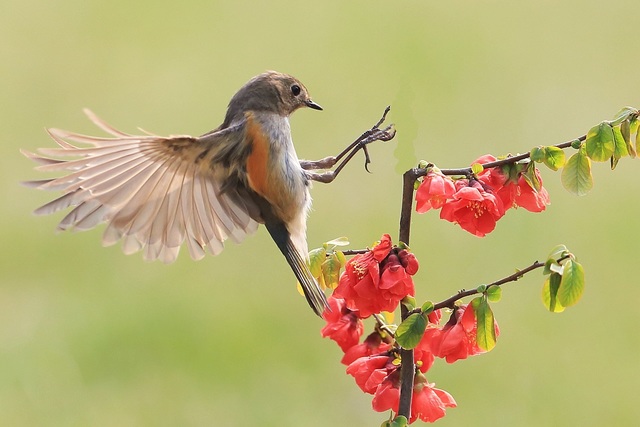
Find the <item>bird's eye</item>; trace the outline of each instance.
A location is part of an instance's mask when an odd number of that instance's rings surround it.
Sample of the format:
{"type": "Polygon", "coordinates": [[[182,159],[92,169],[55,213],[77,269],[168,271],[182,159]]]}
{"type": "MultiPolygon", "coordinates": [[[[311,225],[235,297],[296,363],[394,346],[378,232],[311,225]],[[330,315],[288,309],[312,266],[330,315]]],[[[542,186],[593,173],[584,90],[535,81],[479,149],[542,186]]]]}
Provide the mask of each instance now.
{"type": "Polygon", "coordinates": [[[300,94],[301,90],[300,86],[296,84],[295,84],[291,86],[291,90],[294,96],[298,96],[300,94]]]}

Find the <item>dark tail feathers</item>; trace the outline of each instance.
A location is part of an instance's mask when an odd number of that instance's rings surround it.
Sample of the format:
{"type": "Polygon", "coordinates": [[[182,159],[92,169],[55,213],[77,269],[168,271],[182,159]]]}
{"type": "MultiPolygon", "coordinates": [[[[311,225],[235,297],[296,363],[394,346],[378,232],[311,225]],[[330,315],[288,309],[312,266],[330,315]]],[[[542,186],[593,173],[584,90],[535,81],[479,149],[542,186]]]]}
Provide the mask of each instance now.
{"type": "Polygon", "coordinates": [[[291,240],[284,224],[278,224],[274,225],[266,223],[266,227],[274,240],[285,257],[292,270],[302,287],[303,291],[308,303],[315,313],[321,317],[324,309],[329,307],[326,297],[324,293],[315,279],[312,275],[306,262],[293,244],[291,240]]]}

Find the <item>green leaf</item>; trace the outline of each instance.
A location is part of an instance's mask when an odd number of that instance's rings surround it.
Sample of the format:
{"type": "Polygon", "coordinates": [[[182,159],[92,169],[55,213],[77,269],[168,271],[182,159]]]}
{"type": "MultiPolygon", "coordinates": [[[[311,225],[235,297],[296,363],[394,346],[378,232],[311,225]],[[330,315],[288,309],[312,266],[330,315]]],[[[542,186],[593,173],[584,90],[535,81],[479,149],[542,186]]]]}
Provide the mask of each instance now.
{"type": "Polygon", "coordinates": [[[552,260],[554,261],[567,255],[570,253],[567,247],[563,244],[559,244],[554,247],[548,255],[547,258],[548,260],[552,260]]]}
{"type": "Polygon", "coordinates": [[[492,350],[496,344],[496,338],[494,318],[493,313],[485,296],[483,295],[472,300],[470,304],[475,312],[477,325],[476,341],[479,348],[486,351],[492,350]]]}
{"type": "Polygon", "coordinates": [[[543,151],[544,155],[543,160],[544,164],[552,170],[555,171],[559,170],[560,168],[564,166],[566,160],[564,150],[557,147],[551,146],[546,146],[543,151]]]}
{"type": "Polygon", "coordinates": [[[542,299],[543,303],[548,310],[552,312],[558,313],[564,311],[564,308],[557,298],[558,289],[561,282],[562,276],[556,273],[552,273],[545,281],[542,291],[542,299]]]}
{"type": "Polygon", "coordinates": [[[477,175],[477,174],[481,173],[484,169],[484,167],[479,163],[473,163],[471,167],[473,174],[477,175]]]}
{"type": "Polygon", "coordinates": [[[349,242],[348,238],[343,236],[335,239],[329,240],[331,241],[325,242],[329,245],[336,246],[345,246],[349,245],[350,242],[349,242]]]}
{"type": "Polygon", "coordinates": [[[561,176],[561,180],[564,187],[570,192],[576,195],[581,196],[585,195],[593,188],[593,180],[591,172],[591,159],[585,154],[585,150],[581,149],[571,156],[565,165],[561,176]]]}
{"type": "Polygon", "coordinates": [[[339,280],[340,276],[340,272],[344,264],[341,261],[337,251],[329,255],[322,264],[322,273],[324,277],[325,286],[331,289],[335,289],[338,285],[339,280]]]}
{"type": "Polygon", "coordinates": [[[324,263],[326,256],[326,249],[322,248],[318,248],[310,251],[309,254],[309,263],[310,271],[315,278],[319,278],[322,273],[322,264],[324,263]]]}
{"type": "Polygon", "coordinates": [[[413,296],[409,295],[406,295],[401,301],[402,305],[409,311],[411,311],[415,309],[417,305],[417,301],[416,300],[413,296]]]}
{"type": "Polygon", "coordinates": [[[408,425],[408,421],[406,417],[401,415],[399,416],[398,416],[392,421],[387,425],[390,427],[405,427],[408,425]]]}
{"type": "Polygon", "coordinates": [[[611,158],[611,166],[612,170],[614,170],[619,160],[620,159],[629,155],[626,143],[620,127],[614,127],[613,130],[614,138],[614,142],[615,146],[613,155],[611,158]]]}
{"type": "Polygon", "coordinates": [[[496,302],[500,301],[502,292],[502,288],[499,286],[495,286],[495,285],[487,288],[486,294],[489,301],[492,302],[496,302]]]}
{"type": "Polygon", "coordinates": [[[604,162],[610,159],[614,152],[615,147],[613,130],[611,126],[608,122],[601,122],[600,124],[595,126],[589,130],[585,143],[586,151],[587,156],[594,161],[604,162]]]}
{"type": "Polygon", "coordinates": [[[564,265],[564,271],[562,275],[562,279],[557,293],[558,300],[565,308],[576,304],[581,297],[584,291],[585,279],[583,266],[573,259],[568,259],[564,265]]]}
{"type": "Polygon", "coordinates": [[[546,147],[539,146],[538,147],[534,147],[530,152],[530,157],[531,161],[533,161],[539,163],[543,161],[545,156],[544,149],[546,147]]]}
{"type": "Polygon", "coordinates": [[[427,301],[421,306],[421,310],[424,315],[427,315],[434,311],[434,306],[433,302],[429,301],[427,301]]]}
{"type": "Polygon", "coordinates": [[[636,158],[636,152],[634,147],[631,141],[631,124],[629,118],[621,123],[620,128],[621,134],[625,142],[628,153],[631,158],[636,158]]]}
{"type": "Polygon", "coordinates": [[[521,175],[532,189],[533,189],[537,192],[541,190],[542,186],[537,174],[535,173],[536,171],[535,162],[529,162],[526,168],[521,175]]]}
{"type": "MultiPolygon", "coordinates": [[[[636,150],[636,153],[640,146],[640,128],[638,127],[636,127],[635,140],[635,152],[636,150]]],[[[640,124],[640,119],[638,120],[635,121],[635,122],[640,124]]],[[[633,128],[633,124],[634,122],[632,120],[632,130],[633,128]]]]}
{"type": "Polygon", "coordinates": [[[611,124],[615,126],[619,124],[623,121],[627,119],[632,115],[636,115],[638,114],[638,110],[636,108],[627,106],[619,110],[614,117],[613,123],[611,124]]]}
{"type": "Polygon", "coordinates": [[[421,314],[417,313],[413,313],[402,322],[398,327],[395,334],[396,342],[406,349],[411,349],[417,346],[421,339],[427,327],[427,319],[421,314]]]}

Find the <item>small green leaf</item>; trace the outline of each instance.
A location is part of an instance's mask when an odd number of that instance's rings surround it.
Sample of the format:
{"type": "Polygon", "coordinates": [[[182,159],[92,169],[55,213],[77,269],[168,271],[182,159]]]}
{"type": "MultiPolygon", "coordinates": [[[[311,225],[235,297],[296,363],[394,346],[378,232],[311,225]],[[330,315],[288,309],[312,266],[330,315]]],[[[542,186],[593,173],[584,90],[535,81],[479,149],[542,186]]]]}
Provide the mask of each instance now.
{"type": "Polygon", "coordinates": [[[539,178],[537,173],[536,175],[536,168],[534,162],[529,162],[525,170],[520,174],[525,180],[529,186],[537,192],[541,190],[542,184],[539,178]]]}
{"type": "Polygon", "coordinates": [[[397,343],[406,349],[411,349],[417,346],[421,339],[426,329],[428,323],[425,317],[421,314],[417,313],[413,313],[402,322],[397,328],[395,336],[397,343]]]}
{"type": "Polygon", "coordinates": [[[636,108],[627,106],[619,110],[614,117],[613,123],[611,124],[615,126],[619,124],[623,121],[627,119],[632,115],[636,115],[638,114],[638,110],[636,108]]]}
{"type": "Polygon", "coordinates": [[[317,248],[309,251],[309,263],[310,271],[315,278],[319,278],[322,273],[322,264],[324,263],[326,256],[326,248],[317,248]]]}
{"type": "MultiPolygon", "coordinates": [[[[636,153],[640,146],[640,128],[636,127],[635,140],[635,152],[636,150],[636,153]]],[[[635,121],[636,123],[640,123],[640,119],[635,121]]],[[[633,124],[634,122],[632,120],[632,130],[633,128],[633,124]]]]}
{"type": "Polygon", "coordinates": [[[402,305],[408,310],[410,311],[415,309],[417,305],[417,301],[416,300],[413,296],[409,295],[406,295],[401,301],[402,305]]]}
{"type": "Polygon", "coordinates": [[[399,416],[398,416],[392,421],[387,425],[390,427],[405,427],[408,425],[408,421],[406,417],[401,415],[399,416]]]}
{"type": "Polygon", "coordinates": [[[474,311],[476,316],[477,328],[476,339],[478,347],[483,350],[488,351],[492,350],[496,344],[496,338],[494,317],[491,309],[485,296],[480,296],[472,300],[470,304],[474,311]]]}
{"type": "Polygon", "coordinates": [[[629,153],[627,149],[627,145],[625,141],[624,137],[621,131],[621,127],[614,127],[613,130],[614,138],[614,142],[615,146],[613,155],[611,158],[611,164],[612,170],[615,168],[619,160],[624,157],[628,156],[629,153]]]}
{"type": "Polygon", "coordinates": [[[564,150],[557,147],[552,146],[544,147],[544,154],[543,161],[546,166],[554,171],[560,170],[559,169],[564,166],[566,160],[564,150]]]}
{"type": "Polygon", "coordinates": [[[484,169],[484,167],[479,163],[473,163],[471,167],[473,174],[477,175],[477,174],[481,173],[484,169]]]}
{"type": "Polygon", "coordinates": [[[611,126],[608,122],[601,122],[600,124],[595,126],[589,130],[585,143],[586,151],[587,156],[594,161],[603,162],[609,160],[613,154],[615,147],[613,130],[611,126]]]}
{"type": "Polygon", "coordinates": [[[628,153],[631,158],[636,158],[636,151],[631,141],[631,127],[630,120],[628,119],[621,123],[620,128],[621,133],[625,143],[628,153]]]}
{"type": "Polygon", "coordinates": [[[543,303],[548,310],[552,312],[558,313],[564,311],[564,308],[557,298],[558,289],[560,285],[562,277],[559,274],[553,273],[545,280],[542,291],[542,299],[543,303]]]}
{"type": "Polygon", "coordinates": [[[554,247],[547,257],[547,259],[556,261],[556,260],[565,256],[569,254],[568,248],[563,244],[559,244],[554,247]]]}
{"type": "Polygon", "coordinates": [[[545,147],[539,146],[538,147],[534,147],[530,152],[530,157],[531,161],[533,161],[539,163],[543,161],[545,157],[544,150],[545,147]]]}
{"type": "Polygon", "coordinates": [[[491,302],[496,302],[500,301],[502,292],[502,288],[499,286],[494,286],[496,285],[488,287],[486,292],[488,300],[491,302]]]}
{"type": "Polygon", "coordinates": [[[593,180],[591,172],[591,159],[586,155],[585,150],[581,149],[571,156],[565,165],[561,176],[561,180],[564,187],[570,192],[576,195],[581,196],[585,195],[593,188],[593,180]]]}
{"type": "Polygon", "coordinates": [[[341,270],[344,264],[341,262],[340,258],[337,254],[337,251],[329,255],[325,260],[322,265],[322,272],[324,279],[325,286],[331,289],[335,289],[338,285],[341,270]]]}
{"type": "Polygon", "coordinates": [[[476,292],[480,293],[484,293],[487,289],[487,285],[485,284],[481,284],[476,288],[476,292]]]}
{"type": "Polygon", "coordinates": [[[576,304],[581,297],[584,291],[585,282],[584,269],[578,262],[573,259],[568,259],[564,265],[564,271],[562,275],[562,279],[557,293],[558,300],[565,308],[576,304]]]}
{"type": "Polygon", "coordinates": [[[433,302],[429,301],[427,301],[421,306],[421,310],[424,315],[427,315],[434,311],[434,306],[433,302]]]}
{"type": "Polygon", "coordinates": [[[349,245],[350,242],[349,242],[348,238],[343,236],[335,239],[329,240],[331,241],[325,242],[329,245],[336,246],[345,246],[349,245]]]}

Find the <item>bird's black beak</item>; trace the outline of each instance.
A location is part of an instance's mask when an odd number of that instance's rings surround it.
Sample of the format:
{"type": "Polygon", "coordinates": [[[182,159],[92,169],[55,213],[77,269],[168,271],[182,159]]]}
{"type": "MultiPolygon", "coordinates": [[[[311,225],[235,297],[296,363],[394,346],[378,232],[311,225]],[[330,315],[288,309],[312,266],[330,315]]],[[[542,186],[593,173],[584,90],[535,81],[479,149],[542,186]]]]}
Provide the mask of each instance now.
{"type": "Polygon", "coordinates": [[[311,108],[317,110],[323,110],[323,108],[318,104],[309,99],[309,100],[306,101],[306,105],[311,108]]]}

